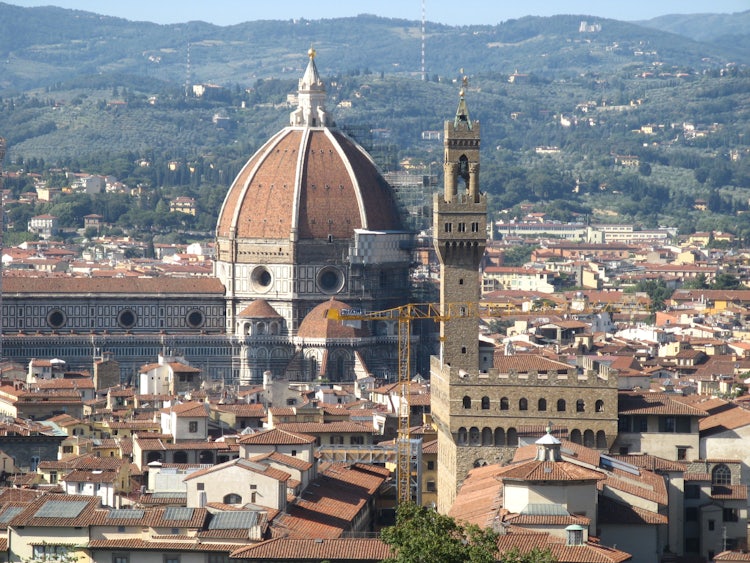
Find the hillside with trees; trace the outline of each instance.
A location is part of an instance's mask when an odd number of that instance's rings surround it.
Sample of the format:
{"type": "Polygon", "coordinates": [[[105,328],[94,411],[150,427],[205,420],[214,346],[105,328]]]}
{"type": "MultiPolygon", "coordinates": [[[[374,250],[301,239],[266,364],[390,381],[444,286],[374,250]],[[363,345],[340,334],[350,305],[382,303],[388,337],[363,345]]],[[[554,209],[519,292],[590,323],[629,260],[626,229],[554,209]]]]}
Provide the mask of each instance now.
{"type": "MultiPolygon", "coordinates": [[[[719,17],[713,33],[698,38],[690,26],[663,19],[660,28],[583,16],[528,17],[492,26],[427,26],[426,78],[419,69],[420,37],[418,22],[369,16],[315,21],[259,21],[221,27],[198,22],[169,26],[123,20],[56,8],[22,8],[0,3],[0,134],[9,142],[5,170],[39,173],[51,185],[65,185],[64,171],[111,175],[145,195],[135,199],[116,193],[6,210],[17,229],[31,213],[50,212],[61,215],[63,226],[76,227],[85,213],[98,213],[122,229],[150,223],[161,229],[211,230],[226,189],[247,158],[273,133],[289,121],[288,94],[294,94],[311,44],[315,45],[319,70],[327,83],[329,106],[338,124],[367,147],[384,170],[398,170],[406,164],[439,175],[443,145],[422,132],[439,130],[455,109],[463,73],[468,77],[467,99],[473,117],[482,121],[482,187],[489,195],[493,218],[514,217],[520,203],[532,203],[554,219],[632,222],[644,227],[671,225],[685,232],[714,228],[736,233],[744,243],[750,240],[750,97],[750,73],[740,40],[724,46],[725,33],[744,35],[719,17]],[[197,198],[199,215],[176,220],[164,211],[167,200],[182,194],[197,198]],[[200,96],[192,85],[204,86],[200,96]],[[187,75],[188,44],[191,66],[187,75]]],[[[5,180],[14,197],[34,188],[31,175],[19,175],[5,180]]]]}

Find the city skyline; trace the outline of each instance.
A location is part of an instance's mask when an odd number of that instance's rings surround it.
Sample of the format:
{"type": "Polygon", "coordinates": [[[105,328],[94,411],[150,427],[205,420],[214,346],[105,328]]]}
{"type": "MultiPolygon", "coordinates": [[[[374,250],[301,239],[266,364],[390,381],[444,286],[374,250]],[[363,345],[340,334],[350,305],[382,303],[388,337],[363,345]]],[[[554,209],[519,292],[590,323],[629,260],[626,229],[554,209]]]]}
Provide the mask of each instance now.
{"type": "MultiPolygon", "coordinates": [[[[406,3],[395,0],[384,0],[377,2],[356,2],[343,4],[330,0],[321,0],[315,3],[292,0],[282,3],[236,2],[229,0],[219,0],[209,3],[190,0],[178,3],[172,0],[156,3],[139,0],[103,3],[97,0],[14,0],[11,4],[27,7],[47,6],[51,5],[133,20],[167,24],[201,21],[223,26],[258,20],[282,20],[303,18],[311,20],[371,14],[384,17],[417,20],[422,19],[422,1],[416,0],[406,3]]],[[[640,21],[668,14],[733,13],[750,9],[750,0],[718,0],[710,3],[703,0],[663,0],[657,3],[638,0],[628,3],[599,2],[592,0],[570,0],[564,3],[534,0],[514,5],[506,3],[488,3],[482,0],[466,0],[459,11],[455,11],[455,4],[441,0],[425,0],[425,14],[427,21],[451,25],[494,24],[527,16],[549,16],[559,14],[573,14],[629,21],[640,21]]]]}

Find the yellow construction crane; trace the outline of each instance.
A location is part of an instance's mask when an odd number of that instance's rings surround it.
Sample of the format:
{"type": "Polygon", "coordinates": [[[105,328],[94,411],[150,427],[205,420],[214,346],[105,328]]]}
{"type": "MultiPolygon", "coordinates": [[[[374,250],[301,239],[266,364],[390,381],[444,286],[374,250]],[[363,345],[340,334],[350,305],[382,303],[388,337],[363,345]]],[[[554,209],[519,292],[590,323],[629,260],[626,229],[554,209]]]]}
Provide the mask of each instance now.
{"type": "Polygon", "coordinates": [[[399,503],[412,500],[411,489],[411,451],[409,415],[409,396],[411,348],[411,324],[412,320],[427,319],[438,321],[446,321],[459,316],[479,316],[479,306],[475,303],[449,303],[444,305],[441,312],[441,305],[434,303],[415,303],[379,311],[368,312],[355,309],[329,309],[328,318],[333,320],[350,321],[398,320],[398,378],[399,400],[397,447],[397,499],[399,503]]]}
{"type": "MultiPolygon", "coordinates": [[[[540,310],[526,312],[503,310],[484,304],[465,302],[467,303],[447,303],[443,305],[436,303],[414,303],[383,310],[369,312],[356,309],[329,309],[327,316],[331,320],[353,321],[398,320],[398,380],[399,402],[397,446],[397,498],[399,503],[412,500],[411,487],[411,451],[409,415],[409,391],[411,367],[411,324],[412,320],[429,319],[439,322],[444,322],[457,317],[491,317],[514,316],[528,314],[540,314],[540,310]]],[[[579,311],[561,311],[557,309],[544,309],[550,314],[561,314],[566,312],[579,314],[592,311],[589,306],[579,311]]]]}

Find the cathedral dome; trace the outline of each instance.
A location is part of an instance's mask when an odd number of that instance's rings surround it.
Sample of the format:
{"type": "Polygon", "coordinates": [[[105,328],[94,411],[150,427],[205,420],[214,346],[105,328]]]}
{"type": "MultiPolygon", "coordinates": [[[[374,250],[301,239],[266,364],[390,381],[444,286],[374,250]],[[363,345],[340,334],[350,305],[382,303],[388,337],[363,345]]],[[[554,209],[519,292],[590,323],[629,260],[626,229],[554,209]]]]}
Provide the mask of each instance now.
{"type": "Polygon", "coordinates": [[[332,126],[332,121],[324,106],[325,89],[315,67],[314,53],[311,49],[308,67],[299,85],[299,107],[290,114],[290,125],[273,136],[249,159],[229,189],[217,223],[217,237],[231,240],[272,239],[292,241],[313,239],[330,241],[353,238],[355,229],[378,231],[401,230],[401,223],[392,191],[365,150],[342,132],[332,126]]]}
{"type": "Polygon", "coordinates": [[[309,312],[302,322],[299,328],[298,336],[302,338],[319,338],[323,339],[338,338],[364,338],[370,336],[368,328],[364,324],[359,328],[346,324],[339,320],[328,319],[328,312],[330,309],[341,310],[350,308],[346,303],[332,299],[318,305],[309,312]]]}

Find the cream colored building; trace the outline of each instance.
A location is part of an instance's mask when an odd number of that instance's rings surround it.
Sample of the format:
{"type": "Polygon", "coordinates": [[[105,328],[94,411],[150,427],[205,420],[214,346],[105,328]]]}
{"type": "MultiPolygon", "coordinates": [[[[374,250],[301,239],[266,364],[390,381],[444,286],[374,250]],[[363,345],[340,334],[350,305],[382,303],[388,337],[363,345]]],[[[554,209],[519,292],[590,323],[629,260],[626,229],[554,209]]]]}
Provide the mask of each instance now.
{"type": "Polygon", "coordinates": [[[287,482],[290,478],[290,474],[263,463],[254,462],[246,459],[237,459],[191,473],[184,478],[187,489],[187,506],[192,507],[201,507],[209,503],[221,503],[230,505],[241,506],[249,504],[258,505],[283,511],[286,509],[287,492],[287,482]]]}

